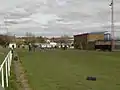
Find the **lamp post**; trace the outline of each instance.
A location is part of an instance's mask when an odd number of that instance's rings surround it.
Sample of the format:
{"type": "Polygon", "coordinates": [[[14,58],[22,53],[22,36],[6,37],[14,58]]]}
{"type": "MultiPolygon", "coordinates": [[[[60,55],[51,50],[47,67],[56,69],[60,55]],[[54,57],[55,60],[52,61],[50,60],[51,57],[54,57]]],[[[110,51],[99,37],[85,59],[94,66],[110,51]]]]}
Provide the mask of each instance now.
{"type": "Polygon", "coordinates": [[[112,52],[114,50],[115,46],[115,42],[114,29],[114,0],[112,0],[111,5],[110,3],[111,9],[111,29],[112,41],[112,48],[111,46],[112,52]]]}

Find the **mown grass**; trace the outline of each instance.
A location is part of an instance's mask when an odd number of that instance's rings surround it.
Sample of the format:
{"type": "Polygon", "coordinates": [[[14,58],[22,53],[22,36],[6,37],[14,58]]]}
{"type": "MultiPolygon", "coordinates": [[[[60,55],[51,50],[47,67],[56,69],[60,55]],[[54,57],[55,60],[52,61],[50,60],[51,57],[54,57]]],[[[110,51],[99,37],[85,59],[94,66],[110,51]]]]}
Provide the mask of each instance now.
{"type": "Polygon", "coordinates": [[[5,58],[9,50],[10,49],[4,48],[0,48],[0,65],[5,58]]]}
{"type": "Polygon", "coordinates": [[[13,58],[11,65],[11,69],[10,74],[11,74],[9,78],[9,86],[4,89],[7,90],[21,90],[17,88],[21,85],[20,84],[17,80],[15,69],[14,64],[14,60],[13,62],[14,58],[14,54],[15,52],[14,50],[13,56],[12,60],[13,58]]]}
{"type": "Polygon", "coordinates": [[[11,69],[11,76],[9,78],[9,87],[8,87],[4,90],[18,90],[17,86],[20,84],[17,82],[16,76],[14,70],[13,64],[12,62],[11,69]]]}
{"type": "Polygon", "coordinates": [[[69,50],[65,50],[67,51],[61,50],[57,50],[45,51],[41,52],[39,51],[33,52],[29,52],[25,50],[18,50],[18,54],[20,58],[22,61],[24,67],[27,71],[28,79],[30,80],[30,84],[32,88],[33,86],[33,90],[120,90],[120,52],[96,52],[92,51],[88,52],[87,51],[69,50]],[[97,77],[97,81],[87,81],[86,78],[88,76],[95,76],[97,77]]]}

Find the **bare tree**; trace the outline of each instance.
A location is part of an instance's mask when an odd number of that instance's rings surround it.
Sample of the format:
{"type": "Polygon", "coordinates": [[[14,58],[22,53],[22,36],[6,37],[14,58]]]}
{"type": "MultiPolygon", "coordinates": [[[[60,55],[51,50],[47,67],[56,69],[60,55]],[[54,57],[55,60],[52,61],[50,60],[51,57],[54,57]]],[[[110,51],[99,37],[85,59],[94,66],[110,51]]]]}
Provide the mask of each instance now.
{"type": "Polygon", "coordinates": [[[12,37],[7,35],[0,35],[0,45],[5,46],[7,46],[11,41],[12,43],[12,37]]]}
{"type": "Polygon", "coordinates": [[[61,43],[67,43],[69,38],[71,38],[67,35],[63,35],[62,37],[61,35],[61,43]]]}
{"type": "Polygon", "coordinates": [[[35,43],[35,35],[34,34],[30,32],[26,32],[26,42],[29,43],[35,43]]]}
{"type": "Polygon", "coordinates": [[[36,37],[36,42],[41,43],[45,43],[46,42],[44,37],[40,36],[41,37],[36,37]]]}

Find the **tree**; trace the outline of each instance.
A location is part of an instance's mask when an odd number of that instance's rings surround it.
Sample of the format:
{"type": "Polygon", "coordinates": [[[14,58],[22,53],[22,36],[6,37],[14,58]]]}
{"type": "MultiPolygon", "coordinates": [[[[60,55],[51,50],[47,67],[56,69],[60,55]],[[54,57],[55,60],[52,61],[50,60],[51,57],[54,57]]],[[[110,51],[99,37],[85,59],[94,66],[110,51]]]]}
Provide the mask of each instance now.
{"type": "Polygon", "coordinates": [[[61,36],[60,42],[63,43],[68,43],[68,39],[71,38],[67,35],[62,35],[64,36],[61,36]]]}
{"type": "Polygon", "coordinates": [[[11,36],[5,35],[0,35],[0,45],[4,46],[7,45],[12,41],[11,36]]]}
{"type": "Polygon", "coordinates": [[[29,43],[35,43],[35,35],[29,32],[26,32],[26,38],[27,36],[26,41],[27,45],[29,43]]]}
{"type": "Polygon", "coordinates": [[[40,37],[36,37],[36,42],[41,43],[45,43],[46,42],[45,39],[45,37],[44,39],[41,35],[40,37]]]}

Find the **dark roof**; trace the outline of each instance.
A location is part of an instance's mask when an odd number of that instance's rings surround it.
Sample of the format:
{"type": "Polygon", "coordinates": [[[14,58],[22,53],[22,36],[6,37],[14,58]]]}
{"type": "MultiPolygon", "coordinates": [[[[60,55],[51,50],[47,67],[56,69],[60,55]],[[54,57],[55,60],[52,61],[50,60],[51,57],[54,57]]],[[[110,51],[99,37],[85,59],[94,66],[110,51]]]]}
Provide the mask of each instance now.
{"type": "Polygon", "coordinates": [[[106,34],[104,33],[108,31],[102,31],[100,32],[93,32],[80,34],[74,35],[75,36],[79,36],[91,34],[106,34]]]}
{"type": "Polygon", "coordinates": [[[84,33],[82,34],[74,35],[74,37],[77,36],[82,36],[90,34],[88,33],[84,33]]]}
{"type": "Polygon", "coordinates": [[[92,32],[88,34],[103,34],[107,31],[102,31],[104,32],[92,32]]]}

